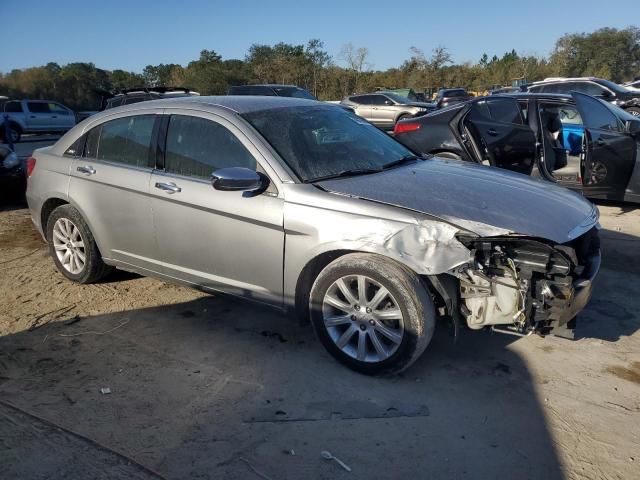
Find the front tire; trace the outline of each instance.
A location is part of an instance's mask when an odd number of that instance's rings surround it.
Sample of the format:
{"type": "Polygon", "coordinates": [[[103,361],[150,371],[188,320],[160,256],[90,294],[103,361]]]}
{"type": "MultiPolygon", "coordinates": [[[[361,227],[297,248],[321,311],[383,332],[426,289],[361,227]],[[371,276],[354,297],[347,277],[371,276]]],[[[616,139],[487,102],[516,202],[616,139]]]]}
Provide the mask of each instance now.
{"type": "Polygon", "coordinates": [[[58,270],[68,279],[77,283],[86,284],[97,282],[108,274],[112,268],[104,263],[94,238],[87,224],[77,209],[70,205],[62,205],[54,210],[49,217],[46,228],[46,236],[49,246],[50,253],[58,270]]]}
{"type": "Polygon", "coordinates": [[[315,331],[322,344],[333,357],[353,370],[369,375],[395,374],[409,367],[422,353],[432,338],[435,326],[435,310],[427,291],[417,274],[394,261],[380,255],[353,253],[339,258],[328,265],[318,276],[312,288],[310,298],[310,316],[315,331]]]}

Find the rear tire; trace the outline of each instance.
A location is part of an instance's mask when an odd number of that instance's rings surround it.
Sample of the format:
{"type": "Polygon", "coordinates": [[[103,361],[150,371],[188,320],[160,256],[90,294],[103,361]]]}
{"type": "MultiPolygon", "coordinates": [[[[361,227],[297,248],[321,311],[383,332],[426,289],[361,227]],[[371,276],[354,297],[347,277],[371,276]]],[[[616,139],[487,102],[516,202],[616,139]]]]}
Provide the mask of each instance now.
{"type": "MultiPolygon", "coordinates": [[[[9,133],[12,143],[17,143],[20,141],[22,132],[20,128],[15,124],[10,122],[9,129],[9,133]]],[[[0,120],[0,136],[4,143],[9,143],[9,138],[6,138],[5,128],[2,122],[0,120]]]]}
{"type": "Polygon", "coordinates": [[[113,268],[104,263],[94,238],[87,224],[77,209],[67,204],[54,209],[48,218],[46,228],[46,236],[49,246],[50,253],[58,270],[68,279],[77,283],[85,284],[94,283],[105,277],[113,268]]]}
{"type": "Polygon", "coordinates": [[[328,265],[316,278],[310,293],[310,315],[313,327],[320,341],[331,355],[346,366],[358,372],[369,375],[395,374],[409,367],[423,352],[432,338],[435,326],[435,309],[425,287],[418,276],[412,271],[398,263],[381,255],[354,253],[340,257],[328,265]]]}

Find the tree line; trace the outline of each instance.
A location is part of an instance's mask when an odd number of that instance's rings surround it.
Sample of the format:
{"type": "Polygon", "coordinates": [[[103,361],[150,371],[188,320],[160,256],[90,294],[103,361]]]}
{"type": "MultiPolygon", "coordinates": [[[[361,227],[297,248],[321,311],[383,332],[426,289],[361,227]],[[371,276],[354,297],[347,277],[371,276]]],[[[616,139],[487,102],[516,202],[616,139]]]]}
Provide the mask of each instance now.
{"type": "Polygon", "coordinates": [[[640,28],[633,26],[625,29],[603,28],[593,32],[567,34],[558,39],[550,56],[521,55],[512,49],[501,56],[484,54],[477,62],[454,64],[449,49],[439,45],[428,52],[418,47],[410,47],[408,59],[398,66],[384,70],[376,70],[370,61],[370,49],[347,43],[334,58],[326,51],[322,40],[312,39],[305,44],[278,43],[274,45],[252,44],[244,59],[224,59],[213,50],[201,50],[199,58],[184,66],[177,64],[148,65],[139,73],[116,69],[111,71],[98,68],[92,63],[71,63],[61,66],[56,63],[0,73],[0,94],[15,98],[51,99],[59,101],[76,110],[92,110],[100,108],[102,100],[116,90],[140,87],[169,86],[187,87],[206,95],[225,94],[230,86],[251,83],[272,83],[293,84],[306,88],[322,100],[338,100],[349,94],[370,91],[380,88],[409,88],[429,94],[440,87],[463,87],[480,93],[496,86],[511,85],[513,79],[539,80],[551,76],[599,76],[619,83],[640,76],[640,28]]]}

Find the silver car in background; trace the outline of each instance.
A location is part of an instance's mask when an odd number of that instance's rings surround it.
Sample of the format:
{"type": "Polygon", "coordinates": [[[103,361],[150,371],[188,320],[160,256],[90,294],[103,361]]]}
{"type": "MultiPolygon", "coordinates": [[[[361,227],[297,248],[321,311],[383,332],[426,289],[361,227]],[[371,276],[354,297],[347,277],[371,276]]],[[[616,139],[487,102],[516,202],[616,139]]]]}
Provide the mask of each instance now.
{"type": "Polygon", "coordinates": [[[340,103],[353,109],[357,115],[365,119],[371,123],[383,129],[392,129],[398,121],[409,118],[424,115],[433,111],[436,109],[436,105],[431,103],[412,101],[406,97],[389,92],[382,93],[372,93],[353,95],[344,98],[340,103]]]}
{"type": "Polygon", "coordinates": [[[417,157],[392,138],[343,108],[310,100],[272,97],[226,96],[151,101],[112,109],[86,119],[52,146],[38,150],[28,162],[28,202],[34,224],[47,241],[55,265],[66,278],[79,283],[98,282],[114,267],[261,302],[310,320],[322,344],[337,360],[366,375],[399,372],[416,360],[430,342],[437,319],[476,330],[486,328],[523,335],[534,332],[569,335],[576,315],[587,303],[600,262],[596,209],[592,204],[568,190],[508,172],[460,162],[417,157]]]}

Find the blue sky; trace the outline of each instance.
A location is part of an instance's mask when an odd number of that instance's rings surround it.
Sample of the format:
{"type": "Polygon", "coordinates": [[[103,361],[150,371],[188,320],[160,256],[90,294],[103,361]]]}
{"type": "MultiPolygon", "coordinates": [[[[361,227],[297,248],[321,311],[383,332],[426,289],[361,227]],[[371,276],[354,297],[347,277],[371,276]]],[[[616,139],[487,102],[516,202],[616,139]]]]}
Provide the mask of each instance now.
{"type": "Polygon", "coordinates": [[[236,1],[157,0],[153,1],[29,0],[0,0],[0,16],[2,20],[3,46],[0,50],[0,71],[39,65],[52,61],[62,64],[77,61],[91,61],[101,68],[140,71],[148,64],[169,63],[186,64],[206,48],[217,51],[224,58],[243,58],[252,43],[304,43],[311,38],[321,38],[335,62],[342,45],[351,42],[355,47],[366,46],[370,51],[370,61],[376,70],[400,65],[409,55],[408,48],[415,45],[428,53],[437,45],[447,46],[456,62],[477,61],[484,52],[499,55],[512,48],[523,54],[548,55],[558,37],[567,32],[591,31],[606,26],[623,28],[635,23],[640,25],[640,0],[617,0],[613,9],[606,2],[578,0],[517,0],[397,1],[324,0],[312,2],[298,1],[236,1]]]}

